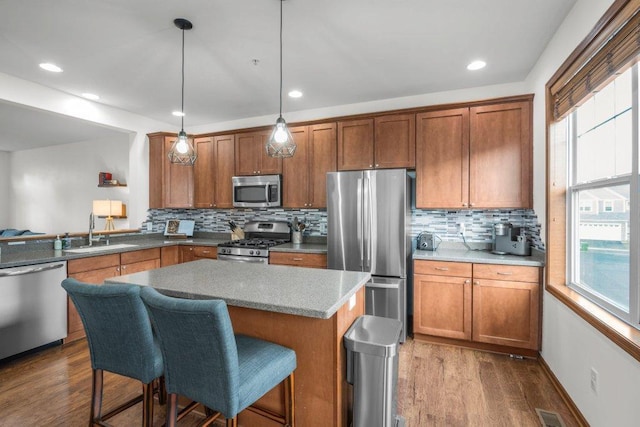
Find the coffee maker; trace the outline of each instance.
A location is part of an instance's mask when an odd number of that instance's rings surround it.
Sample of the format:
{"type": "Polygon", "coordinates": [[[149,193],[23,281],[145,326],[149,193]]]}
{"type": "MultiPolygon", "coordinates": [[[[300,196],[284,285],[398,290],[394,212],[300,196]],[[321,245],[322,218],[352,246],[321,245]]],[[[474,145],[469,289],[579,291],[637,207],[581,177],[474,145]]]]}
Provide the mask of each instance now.
{"type": "Polygon", "coordinates": [[[527,240],[524,227],[515,227],[510,223],[501,222],[494,224],[493,231],[493,245],[492,252],[496,254],[509,254],[525,256],[529,256],[531,252],[530,244],[527,240]]]}

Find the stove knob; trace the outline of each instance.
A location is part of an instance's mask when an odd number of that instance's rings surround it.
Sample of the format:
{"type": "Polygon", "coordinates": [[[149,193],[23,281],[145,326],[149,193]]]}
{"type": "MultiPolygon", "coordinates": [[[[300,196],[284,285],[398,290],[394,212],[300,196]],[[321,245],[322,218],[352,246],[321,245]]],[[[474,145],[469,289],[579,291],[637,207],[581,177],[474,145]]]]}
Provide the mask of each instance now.
{"type": "Polygon", "coordinates": [[[249,252],[250,255],[253,255],[254,253],[253,249],[252,251],[251,249],[249,252]]]}
{"type": "Polygon", "coordinates": [[[255,255],[260,255],[260,251],[258,250],[256,250],[255,253],[255,255]]]}

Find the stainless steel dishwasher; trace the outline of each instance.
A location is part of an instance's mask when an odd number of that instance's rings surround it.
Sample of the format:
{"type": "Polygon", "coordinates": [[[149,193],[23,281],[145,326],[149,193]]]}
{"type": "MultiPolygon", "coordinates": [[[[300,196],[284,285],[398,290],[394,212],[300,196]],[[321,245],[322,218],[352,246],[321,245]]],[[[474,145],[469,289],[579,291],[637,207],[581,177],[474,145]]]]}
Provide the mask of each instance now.
{"type": "Polygon", "coordinates": [[[4,358],[47,344],[60,340],[67,336],[67,296],[60,283],[66,278],[66,261],[0,269],[0,360],[4,358]]]}

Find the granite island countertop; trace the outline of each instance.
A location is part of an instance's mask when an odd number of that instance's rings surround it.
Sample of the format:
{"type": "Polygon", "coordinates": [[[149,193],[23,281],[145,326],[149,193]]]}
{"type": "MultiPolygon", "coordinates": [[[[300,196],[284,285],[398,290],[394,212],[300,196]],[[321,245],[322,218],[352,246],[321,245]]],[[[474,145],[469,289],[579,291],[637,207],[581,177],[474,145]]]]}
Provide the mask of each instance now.
{"type": "Polygon", "coordinates": [[[120,283],[151,286],[165,294],[177,297],[207,299],[223,299],[228,305],[302,316],[325,319],[331,318],[370,278],[369,273],[245,263],[237,263],[206,259],[107,279],[105,283],[120,283]]]}

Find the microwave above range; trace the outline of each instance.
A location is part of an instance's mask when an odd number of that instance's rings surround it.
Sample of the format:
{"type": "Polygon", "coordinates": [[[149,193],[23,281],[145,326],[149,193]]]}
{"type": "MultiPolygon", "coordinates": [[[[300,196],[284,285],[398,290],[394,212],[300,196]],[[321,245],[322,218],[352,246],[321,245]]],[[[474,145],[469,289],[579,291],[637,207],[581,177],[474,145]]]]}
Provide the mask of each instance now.
{"type": "Polygon", "coordinates": [[[232,178],[233,192],[233,207],[263,208],[270,207],[281,207],[281,175],[262,175],[260,176],[237,176],[232,178]]]}

